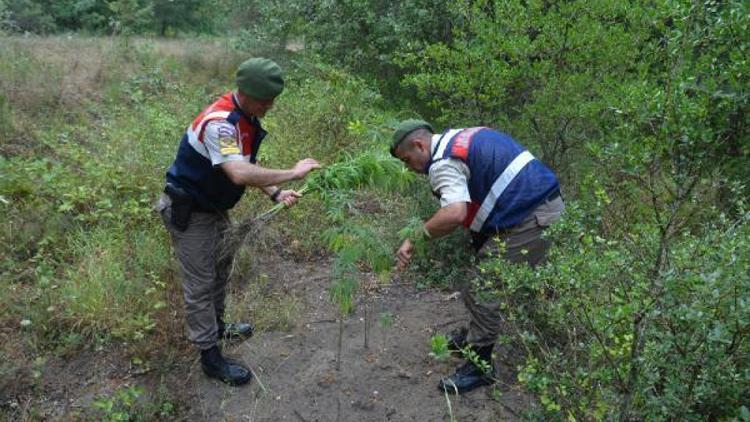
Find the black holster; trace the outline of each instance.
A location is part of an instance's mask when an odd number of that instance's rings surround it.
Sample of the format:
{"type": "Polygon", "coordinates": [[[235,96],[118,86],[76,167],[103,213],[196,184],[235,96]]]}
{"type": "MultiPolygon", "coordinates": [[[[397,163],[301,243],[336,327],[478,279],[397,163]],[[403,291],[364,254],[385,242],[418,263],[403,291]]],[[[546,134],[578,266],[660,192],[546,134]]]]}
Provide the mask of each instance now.
{"type": "Polygon", "coordinates": [[[194,206],[193,200],[192,196],[182,189],[167,182],[164,191],[170,198],[172,202],[171,207],[171,223],[178,231],[184,231],[188,228],[190,219],[194,206]]]}

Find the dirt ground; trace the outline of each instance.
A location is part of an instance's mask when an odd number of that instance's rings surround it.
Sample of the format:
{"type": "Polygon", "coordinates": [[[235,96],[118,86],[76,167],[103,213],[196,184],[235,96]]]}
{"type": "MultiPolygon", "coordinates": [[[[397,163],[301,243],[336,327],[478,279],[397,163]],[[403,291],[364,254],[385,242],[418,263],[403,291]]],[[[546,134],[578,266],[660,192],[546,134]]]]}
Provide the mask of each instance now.
{"type": "MultiPolygon", "coordinates": [[[[341,370],[336,371],[336,355],[339,327],[336,311],[328,296],[330,262],[324,259],[316,262],[294,262],[288,257],[259,258],[258,268],[270,275],[274,288],[295,296],[299,305],[297,322],[291,330],[261,332],[244,342],[223,344],[225,354],[247,364],[256,376],[247,386],[232,387],[205,377],[193,349],[186,341],[163,366],[136,366],[124,351],[113,347],[79,352],[71,358],[54,358],[38,364],[38,370],[31,366],[2,382],[3,413],[13,420],[71,420],[96,418],[93,402],[130,386],[139,385],[153,398],[155,394],[165,396],[177,407],[168,420],[337,422],[364,421],[451,421],[477,421],[519,420],[523,412],[533,406],[533,398],[517,384],[512,362],[516,353],[497,346],[497,385],[492,388],[485,387],[460,396],[449,396],[450,408],[445,396],[436,386],[440,378],[449,375],[461,361],[456,358],[441,363],[429,356],[429,339],[435,333],[446,332],[464,323],[466,315],[460,297],[450,292],[434,290],[418,290],[402,280],[384,286],[364,273],[361,285],[369,286],[367,304],[359,303],[354,314],[345,319],[341,370]],[[369,348],[364,347],[365,310],[369,324],[369,348]],[[392,323],[386,327],[380,324],[380,314],[392,315],[392,323]],[[168,387],[168,391],[155,392],[159,385],[168,387]]],[[[177,337],[182,329],[180,314],[168,320],[177,337]]]]}
{"type": "MultiPolygon", "coordinates": [[[[461,300],[455,294],[433,290],[418,291],[403,281],[380,287],[373,279],[363,283],[371,286],[367,306],[360,303],[354,314],[345,319],[341,370],[336,370],[337,341],[339,329],[336,312],[328,297],[329,264],[323,263],[286,265],[276,262],[260,263],[301,300],[302,308],[299,324],[291,332],[263,332],[242,343],[223,346],[226,354],[250,366],[257,377],[249,384],[239,388],[228,387],[203,375],[197,360],[192,367],[187,385],[194,389],[197,409],[192,411],[207,420],[252,421],[431,421],[451,420],[446,396],[436,388],[439,378],[451,374],[459,359],[439,363],[429,356],[429,339],[435,333],[446,332],[464,322],[465,313],[461,300]],[[364,348],[365,314],[367,308],[369,325],[369,348],[364,348]],[[383,327],[379,320],[382,313],[392,314],[392,325],[383,327]]],[[[450,396],[450,407],[455,421],[488,421],[519,420],[522,412],[531,406],[532,398],[517,385],[513,369],[507,364],[509,351],[498,349],[497,387],[484,388],[459,396],[450,396]]]]}

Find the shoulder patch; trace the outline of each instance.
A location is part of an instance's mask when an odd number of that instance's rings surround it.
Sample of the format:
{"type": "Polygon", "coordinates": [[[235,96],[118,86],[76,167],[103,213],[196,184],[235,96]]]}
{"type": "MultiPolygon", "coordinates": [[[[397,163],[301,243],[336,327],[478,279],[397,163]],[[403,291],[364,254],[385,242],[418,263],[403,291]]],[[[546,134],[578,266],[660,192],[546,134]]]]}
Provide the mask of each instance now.
{"type": "Polygon", "coordinates": [[[452,155],[460,158],[466,160],[468,156],[468,153],[471,142],[474,135],[485,127],[475,127],[464,130],[455,136],[452,147],[451,151],[452,155]]]}
{"type": "Polygon", "coordinates": [[[220,137],[219,140],[220,153],[225,156],[239,154],[240,150],[234,137],[220,137]]]}

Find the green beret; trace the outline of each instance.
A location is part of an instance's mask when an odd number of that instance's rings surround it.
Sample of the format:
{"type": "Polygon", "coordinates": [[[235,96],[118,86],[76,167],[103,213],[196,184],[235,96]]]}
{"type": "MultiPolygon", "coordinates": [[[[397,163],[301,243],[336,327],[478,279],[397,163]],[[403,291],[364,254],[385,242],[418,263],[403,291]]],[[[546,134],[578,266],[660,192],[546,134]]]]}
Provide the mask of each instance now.
{"type": "Polygon", "coordinates": [[[263,100],[273,99],[283,91],[284,84],[282,70],[274,61],[263,58],[251,58],[242,63],[238,68],[236,74],[236,84],[240,92],[256,99],[263,100]]]}
{"type": "Polygon", "coordinates": [[[391,155],[395,157],[395,151],[408,134],[418,129],[426,129],[433,133],[434,131],[431,125],[427,121],[416,119],[407,119],[398,124],[394,132],[390,151],[391,155]]]}

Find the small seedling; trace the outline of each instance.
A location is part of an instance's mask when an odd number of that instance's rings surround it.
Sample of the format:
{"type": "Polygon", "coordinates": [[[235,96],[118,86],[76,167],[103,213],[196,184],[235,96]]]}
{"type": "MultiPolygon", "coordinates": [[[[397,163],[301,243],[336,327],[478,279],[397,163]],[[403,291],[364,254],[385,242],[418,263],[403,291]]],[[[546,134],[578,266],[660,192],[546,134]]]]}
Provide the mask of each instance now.
{"type": "Polygon", "coordinates": [[[339,314],[339,333],[337,345],[337,360],[336,367],[337,371],[340,370],[343,332],[343,322],[345,317],[350,314],[353,309],[353,297],[356,286],[356,281],[350,278],[341,278],[330,287],[329,293],[332,300],[338,305],[339,314]]]}
{"type": "Polygon", "coordinates": [[[501,390],[497,386],[493,386],[491,390],[491,395],[492,399],[496,401],[500,401],[502,397],[503,394],[501,390]]]}
{"type": "Polygon", "coordinates": [[[393,325],[394,318],[392,312],[381,312],[378,319],[378,323],[380,327],[383,331],[383,343],[382,348],[385,349],[387,342],[387,329],[393,325]]]}
{"type": "Polygon", "coordinates": [[[430,345],[431,351],[428,355],[439,361],[445,360],[449,357],[451,352],[449,348],[449,342],[448,337],[442,334],[438,334],[431,337],[430,341],[430,345]]]}

